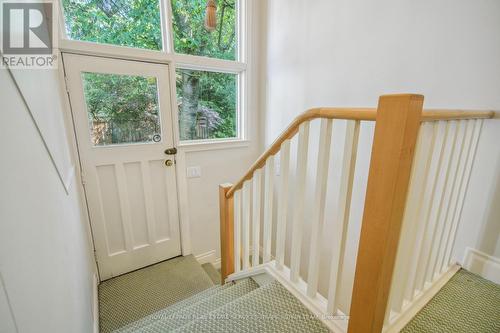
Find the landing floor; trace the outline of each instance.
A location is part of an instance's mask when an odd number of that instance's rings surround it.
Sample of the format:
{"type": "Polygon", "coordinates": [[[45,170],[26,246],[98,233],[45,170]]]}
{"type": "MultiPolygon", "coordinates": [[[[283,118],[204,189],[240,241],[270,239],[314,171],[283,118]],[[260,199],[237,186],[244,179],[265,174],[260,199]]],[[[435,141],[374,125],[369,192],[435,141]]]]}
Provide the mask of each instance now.
{"type": "Polygon", "coordinates": [[[406,333],[500,333],[500,286],[462,269],[455,274],[450,280],[436,295],[413,319],[401,332],[406,333]]]}

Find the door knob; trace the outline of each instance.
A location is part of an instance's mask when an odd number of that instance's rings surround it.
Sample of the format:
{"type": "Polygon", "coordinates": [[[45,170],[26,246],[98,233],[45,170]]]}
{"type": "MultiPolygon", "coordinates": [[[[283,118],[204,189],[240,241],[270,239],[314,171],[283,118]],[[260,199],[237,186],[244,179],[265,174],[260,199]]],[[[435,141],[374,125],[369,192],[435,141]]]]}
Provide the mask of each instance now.
{"type": "Polygon", "coordinates": [[[171,159],[167,159],[166,161],[165,159],[165,165],[168,167],[172,166],[174,163],[171,159]]]}
{"type": "Polygon", "coordinates": [[[175,155],[177,153],[177,149],[174,147],[170,148],[169,148],[164,151],[165,154],[170,155],[175,155]]]}

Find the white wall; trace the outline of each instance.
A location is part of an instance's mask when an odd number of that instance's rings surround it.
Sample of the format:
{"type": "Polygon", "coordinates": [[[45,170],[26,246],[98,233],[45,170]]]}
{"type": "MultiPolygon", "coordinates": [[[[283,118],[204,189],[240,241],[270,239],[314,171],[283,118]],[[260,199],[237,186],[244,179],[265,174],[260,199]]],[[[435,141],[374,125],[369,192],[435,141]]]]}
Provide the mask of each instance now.
{"type": "Polygon", "coordinates": [[[74,179],[67,179],[68,193],[59,178],[57,165],[63,175],[70,175],[74,163],[62,124],[63,118],[57,71],[27,70],[15,74],[26,100],[33,113],[38,112],[40,129],[50,129],[50,135],[44,137],[57,164],[53,164],[26,106],[7,71],[0,68],[0,98],[1,102],[0,119],[0,185],[0,272],[2,280],[0,284],[0,331],[11,333],[13,328],[4,325],[17,325],[17,332],[78,332],[87,333],[93,331],[93,318],[92,314],[94,265],[92,260],[90,244],[87,234],[87,221],[80,205],[80,189],[74,179]]]}
{"type": "Polygon", "coordinates": [[[195,152],[187,153],[186,162],[188,166],[201,166],[201,177],[197,178],[187,179],[189,213],[192,251],[195,256],[202,255],[215,250],[215,255],[208,260],[215,260],[220,258],[220,237],[219,205],[218,190],[219,184],[230,182],[234,183],[240,178],[255,159],[257,152],[253,143],[250,147],[216,150],[211,150],[200,152],[195,152]]]}
{"type": "MultiPolygon", "coordinates": [[[[267,32],[265,37],[267,78],[266,111],[262,122],[265,129],[265,146],[269,145],[294,116],[313,106],[376,106],[378,96],[387,93],[408,92],[424,94],[426,108],[500,109],[500,2],[496,0],[461,1],[453,0],[437,1],[383,0],[379,1],[359,0],[335,0],[293,1],[276,0],[268,2],[261,15],[267,15],[267,32]]],[[[466,246],[472,246],[490,254],[499,255],[500,188],[499,180],[500,160],[500,120],[493,120],[485,124],[465,205],[454,257],[461,260],[466,246]]],[[[363,158],[357,177],[360,186],[364,186],[363,180],[367,167],[370,139],[368,129],[358,155],[363,158]]],[[[359,228],[363,195],[355,193],[351,224],[353,232],[359,228]]],[[[348,248],[348,253],[354,254],[357,244],[355,240],[348,248]]],[[[345,277],[349,281],[352,277],[353,267],[349,267],[345,277]]],[[[344,306],[349,306],[344,296],[344,306]]]]}
{"type": "MultiPolygon", "coordinates": [[[[220,258],[220,232],[218,186],[223,183],[234,183],[240,179],[262,151],[263,136],[260,124],[261,104],[260,106],[261,83],[263,79],[261,75],[260,39],[263,34],[262,27],[262,19],[260,15],[260,8],[261,1],[248,1],[248,10],[249,26],[247,48],[248,59],[246,72],[248,88],[246,98],[247,103],[246,112],[248,144],[242,147],[237,147],[211,150],[191,151],[180,148],[181,153],[185,154],[185,161],[186,167],[201,166],[201,178],[187,178],[187,202],[189,214],[192,253],[196,256],[215,251],[215,255],[210,257],[214,260],[220,258]]],[[[178,170],[179,173],[186,170],[178,170]]]]}

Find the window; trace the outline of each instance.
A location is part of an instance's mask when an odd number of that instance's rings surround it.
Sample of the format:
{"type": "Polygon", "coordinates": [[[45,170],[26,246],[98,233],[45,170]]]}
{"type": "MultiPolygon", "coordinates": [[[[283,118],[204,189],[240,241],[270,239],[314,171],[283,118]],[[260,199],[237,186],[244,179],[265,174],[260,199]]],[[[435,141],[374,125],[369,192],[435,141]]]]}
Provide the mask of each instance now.
{"type": "Polygon", "coordinates": [[[88,116],[91,142],[95,146],[118,144],[157,142],[161,140],[161,129],[158,108],[158,102],[156,78],[149,77],[94,73],[82,73],[85,100],[88,116]]]}
{"type": "Polygon", "coordinates": [[[63,0],[63,6],[65,15],[66,29],[69,38],[77,40],[89,41],[156,50],[162,50],[162,41],[159,2],[158,0],[63,0]]]}
{"type": "Polygon", "coordinates": [[[218,0],[218,13],[216,23],[213,31],[208,31],[205,25],[206,8],[207,0],[172,0],[172,16],[174,39],[174,48],[176,52],[185,54],[207,56],[223,59],[232,60],[236,60],[236,31],[235,0],[218,0]]]}
{"type": "MultiPolygon", "coordinates": [[[[204,141],[230,139],[242,139],[242,104],[240,100],[244,86],[243,75],[247,66],[239,58],[241,21],[239,9],[246,0],[62,0],[68,39],[132,47],[156,51],[175,64],[175,82],[170,82],[177,88],[178,124],[180,141],[204,141]]],[[[93,143],[99,145],[152,141],[158,133],[158,119],[156,93],[156,83],[148,78],[110,75],[103,76],[93,73],[87,73],[84,78],[93,143]],[[115,101],[104,92],[112,85],[119,88],[123,95],[115,101]],[[120,107],[125,106],[128,113],[114,112],[120,102],[120,107]],[[93,104],[93,99],[104,96],[104,102],[93,104]],[[132,115],[141,121],[135,123],[125,118],[132,115]],[[131,106],[138,103],[148,103],[135,110],[131,106]]],[[[145,61],[158,61],[158,55],[153,59],[148,59],[148,53],[144,53],[145,61]]],[[[116,50],[118,57],[127,53],[127,49],[116,50]]]]}
{"type": "Polygon", "coordinates": [[[233,138],[237,137],[236,101],[237,92],[236,85],[236,74],[218,73],[202,71],[179,69],[176,74],[177,97],[179,113],[179,127],[181,140],[189,140],[223,138],[233,138]]]}

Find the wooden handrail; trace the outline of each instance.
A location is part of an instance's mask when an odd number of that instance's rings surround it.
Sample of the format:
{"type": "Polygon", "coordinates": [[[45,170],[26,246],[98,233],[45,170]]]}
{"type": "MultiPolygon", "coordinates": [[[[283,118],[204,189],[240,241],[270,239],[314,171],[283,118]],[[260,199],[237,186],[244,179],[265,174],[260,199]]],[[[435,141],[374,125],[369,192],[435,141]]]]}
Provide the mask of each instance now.
{"type": "Polygon", "coordinates": [[[376,109],[372,108],[314,108],[303,113],[296,117],[292,122],[284,131],[273,143],[257,160],[249,169],[245,174],[227,193],[228,198],[232,196],[234,192],[241,188],[244,182],[252,178],[254,171],[263,167],[268,157],[276,154],[280,149],[282,143],[291,138],[297,133],[300,125],[304,122],[319,118],[334,119],[359,120],[374,121],[376,116],[376,109]]]}
{"type": "MultiPolygon", "coordinates": [[[[300,125],[304,122],[319,118],[352,120],[375,121],[377,113],[377,108],[330,108],[324,107],[322,108],[313,108],[297,116],[293,121],[261,156],[257,160],[239,180],[226,193],[227,198],[232,197],[235,191],[239,190],[242,186],[244,182],[252,178],[253,173],[264,166],[267,158],[279,152],[281,145],[284,141],[292,138],[297,132],[300,125]]],[[[462,119],[487,119],[491,118],[495,115],[495,111],[473,110],[443,109],[429,109],[422,112],[421,121],[457,120],[462,119]]]]}
{"type": "Polygon", "coordinates": [[[464,110],[440,109],[424,109],[421,121],[430,121],[451,120],[474,119],[489,119],[494,117],[495,113],[494,111],[474,110],[464,110]]]}

